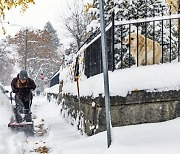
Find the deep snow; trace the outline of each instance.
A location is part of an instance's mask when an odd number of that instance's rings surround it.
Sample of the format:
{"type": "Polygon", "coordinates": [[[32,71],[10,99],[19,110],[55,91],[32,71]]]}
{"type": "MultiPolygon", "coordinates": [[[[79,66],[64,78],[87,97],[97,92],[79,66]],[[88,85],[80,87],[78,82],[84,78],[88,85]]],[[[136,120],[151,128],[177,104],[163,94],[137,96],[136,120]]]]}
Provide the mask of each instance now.
{"type": "Polygon", "coordinates": [[[40,135],[37,134],[33,137],[27,137],[22,133],[14,133],[10,131],[7,127],[11,114],[9,106],[9,100],[3,96],[0,91],[0,98],[4,98],[0,100],[0,123],[1,121],[0,130],[0,153],[13,154],[24,154],[37,153],[36,151],[41,148],[48,149],[50,154],[93,154],[115,154],[119,153],[128,154],[171,154],[179,154],[180,138],[180,118],[166,122],[150,124],[145,124],[130,126],[126,126],[112,129],[112,144],[109,149],[107,148],[106,135],[106,131],[90,137],[83,135],[73,126],[65,121],[60,113],[60,106],[57,105],[55,100],[50,102],[47,101],[45,97],[35,97],[33,101],[33,105],[32,109],[34,118],[35,130],[38,131],[41,124],[43,126],[40,135]],[[44,129],[44,135],[41,135],[44,129]]]}
{"type": "MultiPolygon", "coordinates": [[[[156,65],[142,66],[138,67],[134,66],[133,67],[121,70],[116,70],[113,72],[109,72],[109,82],[110,94],[111,96],[115,96],[117,95],[125,97],[126,95],[132,91],[142,90],[153,91],[159,91],[176,90],[180,89],[180,77],[179,79],[180,73],[180,63],[177,63],[177,61],[174,61],[174,63],[169,63],[156,65]]],[[[87,96],[98,97],[100,93],[101,94],[104,94],[103,77],[103,73],[96,75],[87,79],[83,78],[82,80],[80,77],[79,83],[80,95],[83,96],[87,96]]],[[[68,83],[64,83],[63,91],[64,93],[68,93],[73,95],[77,95],[77,87],[75,82],[66,82],[68,83]]],[[[64,75],[64,71],[62,74],[64,75]]],[[[60,77],[61,79],[61,74],[60,77]]]]}
{"type": "MultiPolygon", "coordinates": [[[[128,154],[179,154],[180,140],[180,118],[179,118],[165,122],[149,124],[145,124],[128,126],[112,128],[112,145],[107,149],[106,132],[102,132],[90,137],[81,134],[76,127],[68,123],[69,119],[64,119],[63,116],[60,112],[61,106],[57,104],[55,99],[51,99],[51,102],[47,101],[46,96],[43,95],[34,97],[33,102],[32,109],[36,135],[33,137],[27,137],[22,133],[13,133],[7,126],[12,114],[10,101],[0,90],[0,153],[5,154],[22,154],[39,153],[36,151],[47,151],[51,154],[118,154],[116,153],[128,154]]],[[[132,69],[120,70],[115,71],[113,74],[111,71],[109,75],[110,79],[110,94],[113,95],[120,94],[124,96],[132,90],[140,90],[142,89],[150,91],[162,91],[172,89],[178,90],[180,86],[180,70],[179,72],[180,63],[174,63],[170,64],[166,64],[142,67],[133,67],[132,69]]],[[[91,95],[95,96],[103,92],[103,82],[102,73],[89,79],[80,80],[80,93],[86,95],[91,95]]],[[[65,92],[72,92],[72,94],[76,94],[76,83],[66,83],[64,87],[65,92]]],[[[58,85],[47,90],[57,92],[58,90],[58,85]]]]}

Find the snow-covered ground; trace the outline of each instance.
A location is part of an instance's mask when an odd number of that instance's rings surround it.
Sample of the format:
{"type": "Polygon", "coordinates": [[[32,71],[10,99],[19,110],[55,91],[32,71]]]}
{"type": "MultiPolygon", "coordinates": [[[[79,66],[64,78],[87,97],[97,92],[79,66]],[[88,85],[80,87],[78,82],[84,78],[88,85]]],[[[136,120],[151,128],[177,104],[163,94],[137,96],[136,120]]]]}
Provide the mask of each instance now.
{"type": "Polygon", "coordinates": [[[63,144],[66,143],[74,141],[83,137],[77,130],[76,128],[72,126],[65,122],[65,119],[61,118],[60,111],[59,107],[53,100],[50,102],[47,101],[46,97],[35,97],[33,100],[32,110],[33,114],[34,123],[35,131],[36,132],[34,137],[28,137],[22,132],[16,133],[11,131],[7,126],[12,114],[11,110],[11,106],[9,101],[0,91],[0,98],[4,98],[4,101],[0,100],[0,123],[1,121],[0,130],[0,153],[9,154],[15,154],[44,153],[61,154],[62,152],[63,144]]]}
{"type": "Polygon", "coordinates": [[[31,152],[32,153],[37,153],[35,151],[39,150],[40,151],[44,146],[44,152],[46,151],[46,147],[48,151],[49,149],[49,153],[57,154],[61,154],[62,146],[65,143],[79,139],[82,137],[78,131],[73,127],[67,123],[65,121],[60,115],[60,111],[59,107],[54,101],[48,102],[45,97],[35,97],[34,100],[34,104],[32,108],[33,115],[34,119],[35,127],[36,132],[35,137],[28,137],[26,140],[28,141],[24,144],[24,148],[27,154],[31,152]]]}
{"type": "Polygon", "coordinates": [[[139,125],[127,126],[116,128],[112,128],[112,145],[107,149],[106,135],[106,131],[90,137],[81,134],[76,128],[65,121],[62,117],[60,113],[60,106],[58,106],[54,100],[48,102],[45,97],[34,97],[32,109],[36,133],[34,137],[27,137],[22,133],[13,133],[6,127],[12,114],[10,108],[9,100],[0,92],[0,153],[5,154],[33,154],[44,151],[45,154],[47,150],[51,154],[115,154],[119,153],[126,154],[179,154],[180,140],[180,118],[166,122],[150,124],[143,124],[139,125]]]}
{"type": "MultiPolygon", "coordinates": [[[[116,70],[112,72],[109,71],[109,83],[110,95],[112,96],[116,96],[116,95],[125,97],[126,95],[132,91],[142,90],[153,91],[179,90],[180,88],[180,63],[177,63],[177,60],[172,63],[161,64],[157,65],[141,66],[139,67],[133,66],[130,68],[125,69],[121,70],[116,70]]],[[[97,75],[96,75],[87,79],[85,78],[81,79],[81,76],[79,82],[80,95],[83,96],[89,96],[98,97],[100,93],[101,94],[104,94],[104,86],[103,75],[102,73],[97,75]]],[[[75,82],[66,82],[68,83],[64,83],[63,92],[66,93],[73,95],[77,95],[77,86],[75,82]]]]}
{"type": "MultiPolygon", "coordinates": [[[[150,124],[146,124],[127,126],[115,128],[112,128],[112,143],[109,149],[107,146],[106,131],[90,137],[81,134],[76,127],[67,122],[68,120],[64,119],[60,112],[61,106],[56,103],[56,100],[47,101],[46,96],[34,96],[32,108],[35,131],[36,132],[34,137],[26,137],[23,132],[17,133],[12,132],[7,126],[10,120],[12,114],[10,100],[0,91],[0,154],[34,154],[39,153],[62,154],[115,154],[119,153],[126,154],[179,154],[180,140],[180,118],[165,122],[150,124]]],[[[172,63],[168,64],[140,67],[132,67],[131,69],[119,70],[109,73],[110,89],[110,95],[118,95],[125,96],[129,92],[133,90],[139,90],[143,89],[151,91],[155,90],[160,91],[173,89],[180,90],[180,63],[172,63]]],[[[80,80],[80,94],[87,96],[91,95],[96,96],[103,92],[103,76],[100,74],[88,79],[80,80]]],[[[69,83],[67,82],[63,88],[64,92],[75,94],[77,93],[76,87],[76,83],[69,83]]],[[[58,86],[54,86],[53,89],[56,93],[58,90],[58,86]]],[[[48,90],[52,92],[52,88],[48,90]]],[[[66,78],[65,74],[63,78],[66,78]]]]}

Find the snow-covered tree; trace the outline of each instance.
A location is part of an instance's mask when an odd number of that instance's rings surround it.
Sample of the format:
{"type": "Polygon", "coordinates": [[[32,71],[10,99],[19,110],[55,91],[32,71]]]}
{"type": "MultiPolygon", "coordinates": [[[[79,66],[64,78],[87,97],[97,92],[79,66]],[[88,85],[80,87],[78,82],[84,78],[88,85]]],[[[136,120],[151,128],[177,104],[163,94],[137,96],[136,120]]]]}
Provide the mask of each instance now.
{"type": "Polygon", "coordinates": [[[0,47],[0,67],[1,65],[0,70],[0,82],[4,84],[5,85],[10,85],[10,82],[12,78],[12,73],[14,72],[14,68],[13,66],[15,65],[16,61],[15,57],[17,57],[16,52],[16,46],[8,46],[6,39],[2,39],[4,40],[1,40],[0,47]]]}
{"type": "Polygon", "coordinates": [[[51,23],[49,21],[45,24],[44,29],[52,35],[52,40],[55,46],[56,45],[58,47],[60,42],[56,31],[53,27],[51,23]]]}
{"type": "Polygon", "coordinates": [[[80,47],[84,42],[85,42],[89,35],[88,34],[86,31],[86,27],[88,23],[88,19],[86,14],[84,12],[83,1],[81,0],[74,0],[71,4],[67,4],[67,8],[66,11],[61,13],[59,21],[62,23],[63,23],[63,27],[66,29],[67,33],[66,35],[69,37],[73,37],[75,41],[71,43],[75,43],[76,45],[76,52],[80,47]]]}
{"type": "MultiPolygon", "coordinates": [[[[53,41],[52,36],[48,31],[44,30],[31,30],[29,29],[27,33],[27,70],[30,76],[36,80],[36,81],[40,80],[40,74],[43,73],[46,79],[49,79],[59,68],[63,61],[59,56],[56,51],[56,46],[55,46],[53,41]]],[[[25,45],[25,32],[24,30],[20,30],[15,36],[16,37],[11,37],[9,41],[9,44],[16,44],[18,47],[17,52],[18,50],[20,65],[22,69],[24,66],[25,45]]],[[[37,82],[38,86],[42,86],[41,82],[37,82]]]]}
{"type": "MultiPolygon", "coordinates": [[[[131,29],[129,29],[129,25],[117,26],[115,26],[115,58],[116,68],[122,67],[126,67],[129,63],[129,58],[131,59],[130,62],[130,66],[134,63],[129,52],[127,47],[122,44],[124,37],[128,35],[129,31],[132,32],[137,31],[141,34],[160,43],[163,48],[164,53],[163,58],[163,62],[171,61],[171,60],[176,58],[177,56],[177,47],[178,49],[177,40],[177,26],[172,22],[174,21],[167,20],[169,21],[164,21],[163,28],[164,29],[163,34],[163,45],[162,42],[162,21],[151,22],[143,23],[139,23],[131,24],[131,29]],[[173,47],[170,54],[170,47],[174,46],[173,47]],[[121,63],[120,59],[121,60],[122,58],[123,62],[121,63]],[[170,32],[171,30],[171,39],[170,36],[170,32]],[[171,29],[170,30],[170,25],[171,25],[171,29]],[[170,41],[171,41],[171,45],[170,46],[170,41]],[[154,29],[152,28],[155,27],[154,29]]],[[[115,21],[119,21],[135,19],[140,19],[150,17],[160,16],[164,15],[168,15],[168,9],[167,5],[164,0],[140,0],[136,1],[124,0],[119,1],[117,0],[106,0],[105,3],[105,15],[106,25],[111,22],[112,18],[111,19],[113,10],[115,14],[115,21]]],[[[98,10],[99,8],[99,4],[98,0],[94,0],[94,8],[95,6],[98,10]]],[[[95,19],[98,24],[99,20],[99,14],[96,13],[96,17],[95,19]]],[[[99,27],[95,27],[96,29],[99,27]]]]}

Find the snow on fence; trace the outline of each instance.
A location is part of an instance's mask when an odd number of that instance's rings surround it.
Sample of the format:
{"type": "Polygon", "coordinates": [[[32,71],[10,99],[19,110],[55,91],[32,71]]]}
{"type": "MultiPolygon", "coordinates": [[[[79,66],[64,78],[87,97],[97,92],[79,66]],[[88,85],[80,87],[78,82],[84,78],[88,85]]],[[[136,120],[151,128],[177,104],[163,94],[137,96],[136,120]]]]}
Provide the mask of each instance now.
{"type": "MultiPolygon", "coordinates": [[[[139,66],[142,65],[148,65],[162,63],[171,62],[176,59],[179,63],[180,59],[179,47],[180,41],[180,22],[179,17],[180,19],[180,14],[175,14],[167,16],[156,17],[152,17],[143,19],[114,21],[114,14],[112,14],[112,21],[106,28],[106,33],[108,56],[108,69],[112,71],[116,69],[121,69],[130,67],[133,65],[139,66]],[[143,38],[143,41],[140,39],[143,38]]],[[[89,39],[82,47],[79,51],[84,50],[84,64],[85,62],[84,74],[88,77],[101,73],[102,73],[102,67],[101,44],[101,36],[100,32],[91,40],[89,39]]]]}

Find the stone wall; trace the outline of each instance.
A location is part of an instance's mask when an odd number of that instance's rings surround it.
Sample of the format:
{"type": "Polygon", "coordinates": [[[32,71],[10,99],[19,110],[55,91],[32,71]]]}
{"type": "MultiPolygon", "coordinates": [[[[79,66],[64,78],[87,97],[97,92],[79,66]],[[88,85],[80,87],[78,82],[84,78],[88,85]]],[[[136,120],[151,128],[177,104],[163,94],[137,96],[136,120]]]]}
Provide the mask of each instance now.
{"type": "Polygon", "coordinates": [[[51,101],[52,97],[53,98],[57,99],[58,98],[58,94],[51,93],[47,93],[47,100],[50,101],[51,101]]]}
{"type": "MultiPolygon", "coordinates": [[[[116,127],[130,125],[146,123],[150,123],[166,121],[180,116],[180,91],[171,90],[173,91],[158,92],[135,91],[125,97],[115,96],[110,98],[110,102],[111,106],[110,110],[111,114],[111,122],[113,127],[116,127]]],[[[79,99],[74,96],[65,95],[67,96],[63,96],[63,100],[58,101],[62,103],[62,110],[67,110],[69,115],[77,121],[78,120],[83,119],[83,126],[80,127],[78,126],[79,129],[83,129],[87,135],[92,135],[102,131],[106,130],[105,104],[104,97],[100,96],[96,98],[86,97],[82,97],[79,99]]]]}

